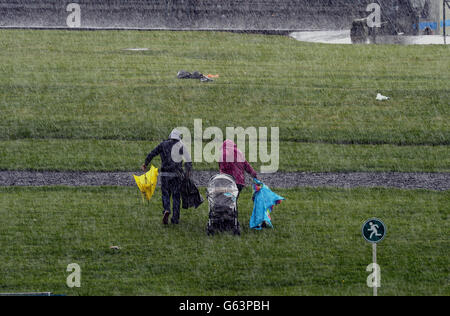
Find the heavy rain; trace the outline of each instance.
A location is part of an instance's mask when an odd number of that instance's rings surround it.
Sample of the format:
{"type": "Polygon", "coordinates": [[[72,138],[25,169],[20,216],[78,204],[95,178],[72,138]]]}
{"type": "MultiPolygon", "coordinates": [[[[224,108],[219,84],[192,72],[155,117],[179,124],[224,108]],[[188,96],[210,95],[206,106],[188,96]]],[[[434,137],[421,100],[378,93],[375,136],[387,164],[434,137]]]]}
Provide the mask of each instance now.
{"type": "Polygon", "coordinates": [[[450,157],[450,0],[68,0],[0,0],[0,296],[78,295],[196,297],[197,301],[173,298],[170,311],[226,311],[281,311],[276,296],[289,296],[288,304],[296,305],[294,296],[448,295],[450,157]],[[371,223],[372,236],[379,236],[380,253],[376,256],[377,242],[360,235],[364,223],[371,223]],[[381,237],[373,223],[387,226],[381,237]],[[229,300],[246,296],[253,300],[229,300]]]}

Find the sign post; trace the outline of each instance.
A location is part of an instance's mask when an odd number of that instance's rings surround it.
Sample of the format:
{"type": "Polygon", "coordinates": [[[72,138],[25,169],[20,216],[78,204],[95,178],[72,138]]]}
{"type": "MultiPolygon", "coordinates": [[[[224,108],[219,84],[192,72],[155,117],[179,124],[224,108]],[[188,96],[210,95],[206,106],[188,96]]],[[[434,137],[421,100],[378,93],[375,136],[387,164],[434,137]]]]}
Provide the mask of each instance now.
{"type": "Polygon", "coordinates": [[[376,253],[377,247],[377,243],[372,243],[372,259],[375,279],[373,283],[373,296],[377,296],[377,289],[380,282],[379,277],[380,272],[378,268],[379,267],[377,264],[377,257],[376,253]]]}
{"type": "Polygon", "coordinates": [[[443,0],[443,28],[444,44],[446,45],[446,27],[447,27],[446,22],[446,12],[447,8],[446,7],[450,8],[450,0],[443,0]]]}
{"type": "Polygon", "coordinates": [[[373,271],[373,273],[369,276],[367,284],[373,288],[373,296],[377,296],[377,288],[380,287],[381,281],[381,275],[379,266],[377,263],[377,243],[381,241],[385,236],[387,231],[386,227],[382,221],[376,218],[371,218],[364,223],[362,227],[362,234],[365,240],[372,244],[372,264],[369,265],[367,271],[373,271]]]}

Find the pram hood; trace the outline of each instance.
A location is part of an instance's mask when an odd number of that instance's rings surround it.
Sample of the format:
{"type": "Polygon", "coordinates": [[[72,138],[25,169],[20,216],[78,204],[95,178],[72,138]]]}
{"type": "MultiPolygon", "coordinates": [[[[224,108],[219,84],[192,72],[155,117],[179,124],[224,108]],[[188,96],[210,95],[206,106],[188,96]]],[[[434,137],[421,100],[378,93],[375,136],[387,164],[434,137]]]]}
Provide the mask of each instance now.
{"type": "Polygon", "coordinates": [[[208,202],[213,206],[219,197],[223,196],[229,197],[225,200],[233,201],[235,204],[239,191],[236,184],[234,179],[231,175],[225,174],[219,174],[212,177],[209,181],[207,187],[207,194],[208,202]]]}
{"type": "Polygon", "coordinates": [[[237,197],[238,193],[239,192],[235,181],[233,177],[233,176],[226,174],[222,173],[214,176],[209,180],[207,187],[207,192],[208,196],[213,196],[218,193],[230,193],[234,196],[237,197]]]}

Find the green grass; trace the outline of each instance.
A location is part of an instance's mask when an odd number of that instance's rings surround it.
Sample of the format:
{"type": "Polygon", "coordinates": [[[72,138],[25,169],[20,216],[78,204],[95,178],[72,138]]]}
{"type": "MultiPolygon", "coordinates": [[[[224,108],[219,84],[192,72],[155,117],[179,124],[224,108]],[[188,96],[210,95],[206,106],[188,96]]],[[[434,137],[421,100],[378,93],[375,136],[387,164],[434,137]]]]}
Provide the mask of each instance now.
{"type": "Polygon", "coordinates": [[[0,250],[2,261],[0,268],[0,292],[45,291],[70,295],[315,295],[371,295],[372,291],[366,285],[366,267],[371,261],[371,246],[361,237],[361,226],[366,219],[373,216],[381,218],[388,227],[387,237],[378,246],[378,262],[381,267],[381,282],[380,295],[450,295],[449,281],[449,228],[448,221],[450,197],[449,192],[429,192],[420,190],[370,189],[311,189],[275,190],[288,199],[273,211],[274,229],[257,232],[247,229],[252,206],[249,189],[245,189],[240,199],[240,218],[243,229],[241,238],[226,234],[207,237],[204,230],[207,219],[207,203],[203,204],[198,210],[183,210],[179,226],[162,227],[159,188],[149,205],[143,204],[136,188],[66,188],[62,187],[24,188],[0,188],[0,250]],[[69,289],[66,285],[66,266],[71,263],[78,263],[82,268],[81,288],[69,289]],[[112,245],[119,245],[122,249],[116,253],[108,248],[112,245]]]}
{"type": "MultiPolygon", "coordinates": [[[[283,142],[280,145],[280,171],[308,171],[331,172],[354,171],[438,172],[450,172],[450,151],[449,146],[399,146],[386,144],[382,145],[351,145],[315,143],[283,142]]],[[[55,139],[0,140],[0,170],[38,170],[101,171],[128,171],[137,170],[144,161],[147,154],[159,142],[149,141],[102,140],[55,139]]],[[[217,170],[217,163],[194,163],[195,170],[217,170]]],[[[261,162],[251,163],[258,171],[261,166],[261,162]]],[[[152,162],[159,166],[159,157],[152,162]]]]}
{"type": "MultiPolygon", "coordinates": [[[[202,119],[203,127],[280,127],[280,171],[403,171],[449,172],[450,110],[449,67],[448,48],[443,46],[331,45],[301,43],[287,37],[205,32],[97,32],[0,30],[0,170],[37,170],[130,171],[138,168],[148,152],[176,126],[185,126],[193,130],[194,119],[202,119]],[[176,79],[176,73],[181,69],[221,75],[212,83],[176,79]],[[391,97],[386,103],[374,101],[378,92],[391,97]],[[123,48],[148,47],[150,51],[130,53],[123,48]]],[[[206,202],[197,210],[183,210],[180,226],[162,227],[160,188],[148,206],[142,203],[137,188],[117,187],[70,188],[66,187],[0,187],[0,292],[51,291],[58,294],[81,295],[372,295],[366,284],[366,267],[371,261],[371,247],[361,237],[361,224],[369,217],[380,217],[388,225],[388,234],[377,250],[382,276],[380,295],[449,295],[449,193],[418,190],[376,189],[308,189],[274,190],[288,199],[273,212],[275,229],[257,232],[247,229],[252,207],[249,188],[244,191],[240,201],[241,238],[225,234],[209,238],[204,234],[208,211],[206,202]],[[67,264],[77,262],[82,268],[82,286],[78,290],[66,287],[67,264]],[[123,248],[117,253],[108,248],[117,244],[123,248]]],[[[217,169],[216,165],[204,162],[194,165],[197,170],[217,169]]]]}
{"type": "MultiPolygon", "coordinates": [[[[138,147],[141,141],[155,142],[167,137],[171,129],[177,126],[186,126],[192,130],[194,119],[203,119],[203,129],[215,125],[224,131],[227,126],[279,127],[281,144],[285,153],[283,165],[289,170],[304,170],[303,166],[292,162],[296,160],[312,160],[316,157],[305,150],[306,158],[294,155],[304,146],[295,143],[356,144],[380,144],[393,145],[373,150],[375,164],[336,160],[336,165],[312,167],[317,171],[322,168],[333,170],[407,170],[448,170],[448,166],[437,166],[435,160],[448,161],[448,151],[441,149],[425,149],[422,162],[410,163],[406,157],[415,157],[418,151],[412,145],[448,146],[450,142],[449,71],[448,48],[441,45],[418,46],[368,45],[329,45],[302,43],[288,37],[208,32],[133,32],[101,31],[97,32],[1,30],[0,73],[0,154],[14,146],[10,141],[23,139],[27,141],[55,139],[85,141],[88,148],[101,152],[100,140],[137,141],[132,147],[138,147]],[[176,79],[176,72],[182,69],[221,75],[214,83],[176,79]],[[377,102],[374,97],[379,92],[392,98],[386,102],[377,102]],[[147,47],[150,51],[134,52],[122,50],[134,47],[147,47]],[[405,156],[404,161],[392,164],[400,150],[405,156]],[[383,151],[387,161],[376,157],[383,151]],[[425,157],[428,150],[432,151],[430,161],[425,157]],[[409,145],[399,150],[395,145],[409,145]]],[[[0,168],[39,169],[41,164],[22,164],[8,159],[0,168]]],[[[90,161],[82,169],[104,169],[95,157],[84,158],[85,150],[75,160],[90,161]]],[[[350,147],[339,147],[347,158],[355,151],[373,154],[365,148],[350,147]]],[[[338,147],[311,147],[330,152],[338,147]]],[[[26,150],[24,156],[33,156],[32,150],[26,150]]],[[[116,164],[108,169],[124,168],[116,164]]]]}

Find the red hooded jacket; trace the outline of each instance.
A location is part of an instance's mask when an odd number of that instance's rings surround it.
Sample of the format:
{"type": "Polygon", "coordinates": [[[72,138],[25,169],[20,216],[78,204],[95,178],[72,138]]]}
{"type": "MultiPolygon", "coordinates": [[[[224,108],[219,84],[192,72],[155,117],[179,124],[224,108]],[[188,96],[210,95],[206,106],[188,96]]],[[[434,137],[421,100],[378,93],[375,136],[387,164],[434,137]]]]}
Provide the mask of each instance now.
{"type": "Polygon", "coordinates": [[[222,158],[219,164],[219,168],[221,173],[232,175],[235,179],[237,184],[245,185],[245,172],[249,173],[253,178],[257,177],[256,173],[249,163],[245,159],[245,157],[234,142],[230,140],[225,140],[222,147],[222,158]]]}

